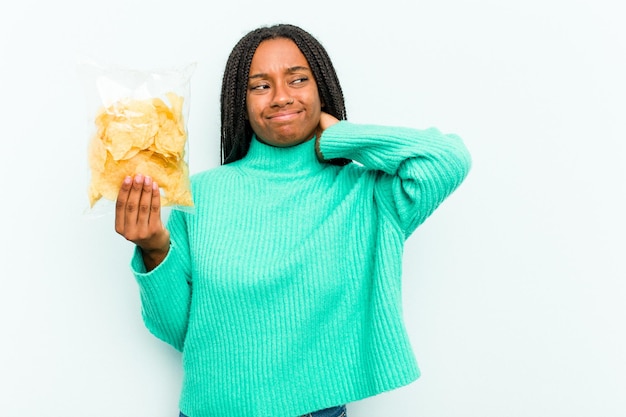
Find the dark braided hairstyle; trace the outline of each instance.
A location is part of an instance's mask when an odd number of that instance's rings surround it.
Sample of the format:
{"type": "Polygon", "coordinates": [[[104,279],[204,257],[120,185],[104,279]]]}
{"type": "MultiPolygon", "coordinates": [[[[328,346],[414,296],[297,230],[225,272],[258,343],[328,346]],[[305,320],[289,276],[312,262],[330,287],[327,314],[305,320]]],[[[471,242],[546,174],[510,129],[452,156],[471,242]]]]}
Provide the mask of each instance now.
{"type": "MultiPolygon", "coordinates": [[[[234,47],[227,61],[223,77],[221,97],[221,145],[222,165],[242,159],[248,151],[253,133],[247,117],[246,100],[249,72],[253,56],[257,48],[262,41],[270,39],[283,38],[290,39],[296,44],[307,60],[317,84],[320,98],[324,111],[341,120],[346,120],[346,113],[343,93],[337,75],[330,59],[324,47],[311,34],[296,26],[285,23],[272,26],[258,28],[245,35],[234,47]]],[[[344,165],[350,161],[343,159],[336,159],[329,162],[339,165],[344,165]]]]}

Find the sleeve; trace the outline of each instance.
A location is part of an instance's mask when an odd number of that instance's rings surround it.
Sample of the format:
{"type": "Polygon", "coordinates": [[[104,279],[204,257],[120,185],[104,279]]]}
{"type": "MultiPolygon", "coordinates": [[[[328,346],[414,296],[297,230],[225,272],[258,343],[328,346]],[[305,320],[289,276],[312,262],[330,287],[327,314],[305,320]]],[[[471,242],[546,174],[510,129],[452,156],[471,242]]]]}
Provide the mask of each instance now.
{"type": "Polygon", "coordinates": [[[161,264],[151,271],[146,272],[140,249],[136,248],[131,263],[131,267],[139,287],[143,319],[148,330],[158,338],[168,343],[178,350],[182,352],[187,329],[192,287],[190,268],[190,253],[185,218],[185,214],[177,210],[173,210],[168,221],[168,229],[170,233],[171,244],[169,252],[161,264]]]}
{"type": "Polygon", "coordinates": [[[374,193],[374,197],[384,213],[392,218],[407,237],[458,187],[468,174],[471,164],[471,157],[461,138],[453,134],[444,134],[435,128],[420,130],[410,128],[352,124],[344,120],[325,130],[320,139],[320,150],[325,159],[344,158],[354,160],[368,169],[377,171],[374,193]]]}

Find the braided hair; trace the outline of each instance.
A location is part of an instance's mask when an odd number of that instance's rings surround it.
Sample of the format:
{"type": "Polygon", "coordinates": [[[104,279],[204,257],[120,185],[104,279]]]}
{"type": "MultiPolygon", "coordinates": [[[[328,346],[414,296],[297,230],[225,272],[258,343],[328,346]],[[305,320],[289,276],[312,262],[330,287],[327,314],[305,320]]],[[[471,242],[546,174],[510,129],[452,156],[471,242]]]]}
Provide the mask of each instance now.
{"type": "MultiPolygon", "coordinates": [[[[223,77],[221,96],[221,149],[222,165],[242,159],[248,151],[252,137],[253,131],[247,117],[246,101],[249,72],[253,56],[257,48],[262,41],[270,39],[283,38],[290,39],[296,44],[307,60],[317,84],[320,98],[325,111],[340,120],[346,120],[346,112],[343,93],[337,75],[330,59],[324,47],[310,34],[297,26],[286,24],[279,24],[272,26],[259,28],[250,32],[240,39],[233,49],[227,61],[223,77]]],[[[344,165],[350,161],[343,159],[336,159],[328,162],[340,165],[344,165]]]]}

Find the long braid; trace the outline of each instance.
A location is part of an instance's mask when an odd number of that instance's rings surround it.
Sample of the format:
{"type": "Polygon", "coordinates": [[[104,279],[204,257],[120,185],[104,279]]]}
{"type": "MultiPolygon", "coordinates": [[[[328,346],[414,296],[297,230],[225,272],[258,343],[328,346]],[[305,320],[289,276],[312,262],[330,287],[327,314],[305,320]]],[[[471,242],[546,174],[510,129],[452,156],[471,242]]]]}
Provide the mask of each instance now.
{"type": "MultiPolygon", "coordinates": [[[[343,93],[336,72],[326,51],[320,43],[307,32],[296,26],[285,24],[281,24],[268,27],[261,27],[250,32],[241,39],[234,47],[227,61],[222,81],[221,104],[221,145],[222,165],[241,159],[248,151],[253,132],[247,117],[246,98],[249,72],[253,55],[260,43],[266,39],[285,38],[293,40],[307,60],[310,66],[318,87],[320,98],[324,106],[324,110],[340,120],[347,120],[343,93]]],[[[328,161],[338,165],[345,165],[350,160],[340,159],[328,161]]]]}

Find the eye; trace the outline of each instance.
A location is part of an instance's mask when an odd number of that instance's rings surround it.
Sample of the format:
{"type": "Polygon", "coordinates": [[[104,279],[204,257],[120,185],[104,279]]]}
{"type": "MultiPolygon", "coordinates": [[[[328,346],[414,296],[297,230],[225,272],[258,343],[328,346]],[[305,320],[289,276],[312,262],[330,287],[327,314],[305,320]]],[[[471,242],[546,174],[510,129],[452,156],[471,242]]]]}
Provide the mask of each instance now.
{"type": "Polygon", "coordinates": [[[267,84],[253,84],[255,85],[250,85],[249,89],[252,91],[261,91],[269,88],[269,85],[267,84]]]}
{"type": "Polygon", "coordinates": [[[290,83],[294,84],[301,84],[307,81],[308,81],[308,77],[302,76],[304,77],[299,77],[295,79],[290,83]]]}

